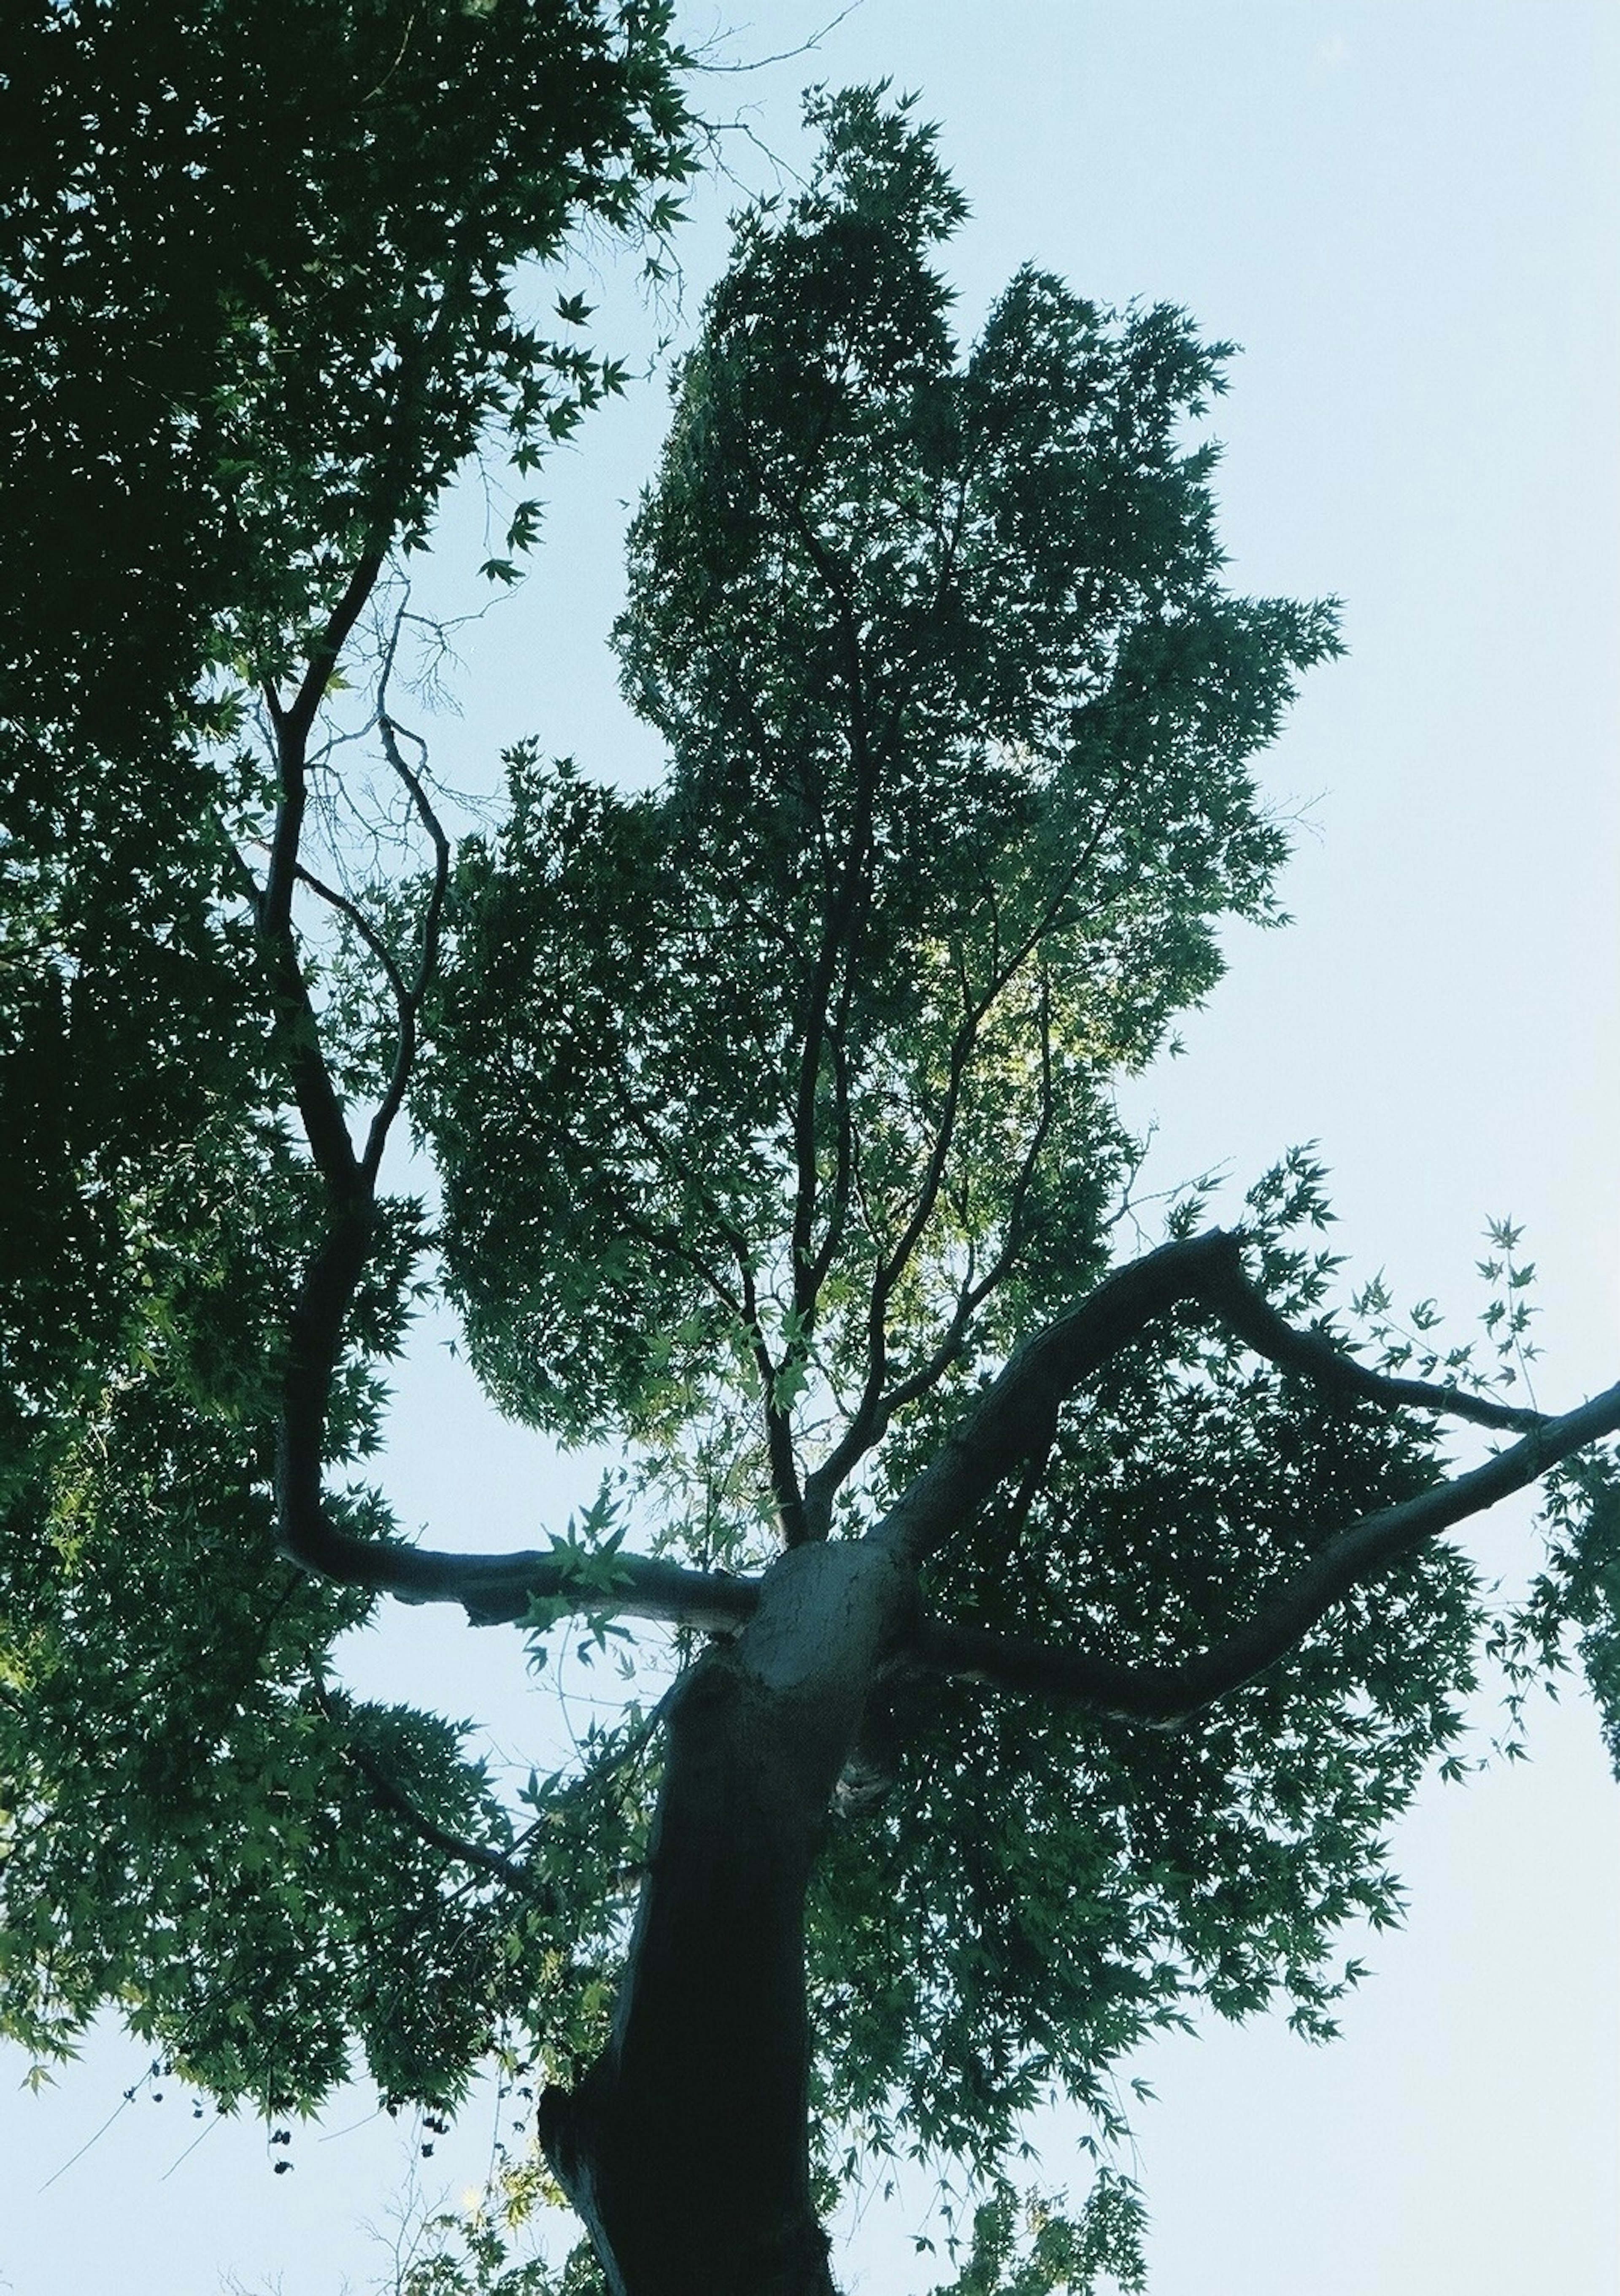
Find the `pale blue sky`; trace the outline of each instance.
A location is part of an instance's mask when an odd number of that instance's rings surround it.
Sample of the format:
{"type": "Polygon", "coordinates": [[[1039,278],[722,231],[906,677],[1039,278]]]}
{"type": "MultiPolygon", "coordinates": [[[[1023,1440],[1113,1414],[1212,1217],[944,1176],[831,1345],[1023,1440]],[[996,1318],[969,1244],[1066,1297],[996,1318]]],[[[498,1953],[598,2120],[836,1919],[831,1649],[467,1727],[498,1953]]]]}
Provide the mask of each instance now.
{"type": "MultiPolygon", "coordinates": [[[[1083,0],[1003,8],[868,0],[807,60],[702,90],[791,160],[799,84],[887,76],[919,91],[975,211],[950,258],[966,326],[1026,258],[1103,299],[1171,299],[1244,348],[1213,426],[1229,448],[1218,490],[1238,586],[1344,597],[1350,659],[1316,674],[1266,772],[1279,806],[1302,818],[1287,935],[1234,937],[1231,975],[1132,1105],[1158,1116],[1164,1177],[1225,1163],[1240,1186],[1291,1141],[1321,1139],[1354,1268],[1474,1314],[1473,1259],[1485,1217],[1510,1210],[1542,1271],[1542,1398],[1562,1404],[1620,1375],[1614,1142],[1620,1128],[1616,758],[1620,596],[1619,12],[1574,0],[1083,0]]],[[[1620,2254],[1620,1802],[1582,1701],[1535,1722],[1533,1763],[1428,1796],[1399,1839],[1412,1922],[1368,1951],[1377,1973],[1349,2008],[1344,2042],[1313,2053],[1268,2024],[1164,2046],[1142,2066],[1164,2100],[1138,2115],[1157,2296],[1612,2296],[1620,2254]]],[[[299,2296],[368,2286],[383,2260],[355,2227],[388,2216],[409,2145],[388,2123],[296,2142],[294,2175],[272,2178],[261,2136],[222,2126],[166,2178],[196,2129],[178,2096],[130,2105],[83,2161],[39,2193],[144,2065],[137,2050],[101,2045],[44,2104],[0,2091],[10,2203],[0,2235],[0,2284],[19,2295],[212,2296],[224,2274],[299,2296]]],[[[664,401],[654,384],[595,422],[551,474],[548,541],[526,590],[479,627],[439,759],[452,779],[481,778],[501,743],[528,731],[603,769],[650,770],[647,738],[623,719],[600,642],[614,606],[623,510],[654,454],[664,401]]],[[[568,1504],[540,1446],[495,1423],[432,1344],[407,1368],[391,1477],[403,1513],[444,1544],[528,1542],[568,1504]]],[[[493,1720],[499,1747],[527,1763],[556,1728],[511,1644],[424,1612],[391,1616],[356,1654],[364,1680],[493,1720]]],[[[874,2206],[843,2263],[849,2285],[901,2296],[933,2281],[908,2261],[915,2196],[874,2206]]],[[[685,250],[693,302],[723,258],[722,196],[704,192],[685,250]]],[[[730,56],[786,47],[820,20],[815,9],[762,4],[730,56]]],[[[1524,1513],[1504,1512],[1473,1543],[1493,1570],[1521,1573],[1533,1555],[1524,1513]]],[[[465,2185],[488,2159],[489,2113],[422,2169],[465,2185]]],[[[1053,2183],[1074,2174],[1072,2131],[1056,2124],[1048,2153],[1053,2183]]],[[[472,498],[451,524],[464,558],[478,541],[472,498]]],[[[757,183],[759,151],[734,138],[730,164],[757,183]]],[[[647,335],[610,279],[603,303],[647,335]]]]}

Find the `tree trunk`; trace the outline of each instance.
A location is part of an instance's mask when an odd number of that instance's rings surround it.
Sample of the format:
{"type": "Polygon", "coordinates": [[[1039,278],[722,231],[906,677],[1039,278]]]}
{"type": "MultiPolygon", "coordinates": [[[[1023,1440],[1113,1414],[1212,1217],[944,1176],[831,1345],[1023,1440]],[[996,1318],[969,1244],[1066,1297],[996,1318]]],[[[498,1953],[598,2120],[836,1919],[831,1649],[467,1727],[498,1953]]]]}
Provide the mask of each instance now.
{"type": "Polygon", "coordinates": [[[802,1546],[784,1556],[764,1580],[758,1611],[736,1643],[714,1648],[693,1669],[669,1717],[667,1764],[627,1972],[609,2043],[574,2094],[548,2089],[540,2106],[540,2140],[555,2174],[585,2222],[615,2296],[834,2296],[826,2248],[810,2199],[803,1915],[806,1889],[831,1799],[878,1668],[910,1618],[915,1592],[909,1574],[882,1548],[862,1542],[802,1546]]]}

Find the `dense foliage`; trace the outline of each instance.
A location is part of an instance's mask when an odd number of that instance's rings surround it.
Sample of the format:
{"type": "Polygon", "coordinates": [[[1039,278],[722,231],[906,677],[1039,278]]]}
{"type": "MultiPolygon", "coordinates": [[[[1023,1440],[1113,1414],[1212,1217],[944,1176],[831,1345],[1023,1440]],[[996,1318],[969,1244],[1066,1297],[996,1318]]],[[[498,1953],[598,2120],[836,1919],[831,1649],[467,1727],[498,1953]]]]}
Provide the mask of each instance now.
{"type": "MultiPolygon", "coordinates": [[[[483,1900],[366,1783],[366,1754],[441,1825],[510,1833],[448,1724],[430,1714],[351,1714],[322,1682],[323,1652],[366,1603],[275,1561],[270,1476],[276,1368],[317,1196],[292,1112],[239,857],[263,854],[277,799],[264,697],[308,676],[336,612],[363,603],[382,564],[423,545],[444,486],[474,453],[506,454],[521,476],[621,375],[588,346],[558,267],[577,229],[662,234],[690,135],[662,7],[314,0],[304,5],[41,4],[11,12],[0,76],[0,401],[6,406],[6,517],[0,542],[0,1761],[6,1847],[0,1973],[5,2030],[47,2060],[108,2000],[220,2096],[276,2106],[319,2095],[362,2056],[385,2092],[446,2098],[485,2045],[499,1995],[533,1992],[483,1900]]],[[[414,1215],[402,1205],[383,1224],[328,1432],[334,1457],[374,1448],[380,1390],[363,1365],[396,1351],[407,1308],[414,1215]]],[[[382,1522],[374,1500],[340,1501],[360,1529],[382,1522]]]]}
{"type": "MultiPolygon", "coordinates": [[[[1165,308],[1112,319],[1048,276],[1020,274],[960,359],[928,251],[961,214],[927,136],[867,95],[827,105],[823,174],[791,209],[751,212],[680,381],[662,469],[631,530],[631,597],[618,630],[627,693],[670,742],[668,782],[639,797],[521,755],[504,830],[466,849],[432,1096],[447,1186],[447,1259],[480,1370],[505,1405],[565,1434],[611,1432],[638,1442],[670,1543],[708,1563],[753,1561],[776,1532],[763,1382],[807,1472],[844,1456],[843,1505],[859,1523],[904,1486],[984,1363],[1101,1273],[1126,1148],[1107,1092],[1217,975],[1216,920],[1267,914],[1283,840],[1258,812],[1249,760],[1274,731],[1295,671],[1332,647],[1328,610],[1233,598],[1220,584],[1205,442],[1187,439],[1223,357],[1165,308]],[[885,1437],[864,1477],[846,1455],[885,1437]]],[[[1202,1992],[1236,2013],[1285,1984],[1314,2030],[1339,1980],[1322,1965],[1335,1928],[1391,1900],[1377,1845],[1450,1715],[1472,1617],[1466,1567],[1431,1557],[1396,1597],[1334,1626],[1191,1737],[1164,1737],[953,1686],[907,1718],[905,1785],[868,1824],[838,1832],[818,1879],[814,1963],[826,2098],[850,2128],[994,2161],[1017,2113],[1057,2081],[1105,2106],[1100,2071],[1148,2027],[1202,1992]]],[[[1430,1452],[1377,1414],[1323,1406],[1196,1326],[1121,1360],[1058,1436],[1040,1482],[964,1529],[930,1581],[944,1611],[1061,1636],[1100,1633],[1121,1658],[1212,1639],[1343,1518],[1426,1482],[1430,1452]],[[1233,1494],[1248,1530],[1235,1567],[1233,1494]]],[[[1256,1215],[1278,1301],[1308,1314],[1323,1284],[1282,1236],[1322,1214],[1312,1173],[1256,1215]]]]}
{"type": "MultiPolygon", "coordinates": [[[[662,471],[630,532],[630,597],[617,633],[627,695],[670,743],[668,782],[638,798],[526,753],[513,761],[512,810],[497,840],[467,849],[432,1120],[446,1164],[451,1283],[468,1310],[476,1363],[506,1406],[568,1432],[655,1425],[678,1459],[709,1460],[700,1436],[764,1333],[801,1428],[852,1426],[890,1372],[955,1374],[1073,1294],[1105,1262],[1102,1227],[1124,1152],[1106,1081],[1142,1063],[1218,974],[1217,920],[1268,916],[1282,838],[1258,813],[1247,761],[1273,734],[1295,671],[1333,649],[1327,609],[1234,599],[1221,587],[1207,481],[1214,450],[1181,435],[1219,384],[1223,354],[1164,308],[1112,319],[1048,276],[1021,273],[961,363],[948,329],[950,294],[925,258],[962,210],[925,138],[870,95],[826,107],[824,174],[788,213],[751,212],[681,381],[662,471]]],[[[719,1457],[715,1477],[763,1498],[770,1478],[719,1457]]]]}
{"type": "MultiPolygon", "coordinates": [[[[668,180],[687,168],[686,120],[667,44],[667,10],[572,0],[468,7],[374,0],[166,6],[145,0],[34,0],[9,12],[0,73],[0,404],[5,407],[6,515],[0,539],[0,826],[4,835],[0,1090],[9,1165],[24,1193],[6,1204],[0,1304],[8,1382],[32,1396],[100,1377],[130,1307],[125,1207],[132,1193],[168,1185],[173,1148],[210,1135],[221,1104],[252,1101],[264,1029],[242,987],[254,959],[239,924],[219,912],[230,866],[225,825],[251,840],[271,791],[246,709],[267,680],[293,676],[333,609],[390,554],[419,546],[449,476],[502,434],[521,472],[620,376],[581,340],[579,304],[513,269],[557,258],[576,226],[662,227],[668,180]]],[[[533,525],[519,504],[514,543],[533,525]]]]}

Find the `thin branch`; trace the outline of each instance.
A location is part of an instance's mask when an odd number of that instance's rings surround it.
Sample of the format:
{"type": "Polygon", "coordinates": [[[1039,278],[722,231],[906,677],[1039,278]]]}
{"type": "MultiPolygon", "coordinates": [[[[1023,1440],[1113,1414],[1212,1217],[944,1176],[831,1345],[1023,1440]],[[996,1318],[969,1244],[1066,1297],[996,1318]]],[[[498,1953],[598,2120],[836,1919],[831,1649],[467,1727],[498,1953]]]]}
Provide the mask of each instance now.
{"type": "MultiPolygon", "coordinates": [[[[890,1300],[934,1210],[943,1181],[966,1066],[986,1007],[972,1007],[952,1041],[944,1103],[918,1195],[905,1230],[875,1271],[868,1309],[867,1367],[862,1390],[842,1439],[807,1482],[807,1495],[818,1513],[828,1513],[834,1496],[853,1467],[885,1431],[894,1401],[884,1392],[887,1369],[887,1310],[890,1300]]],[[[958,1336],[960,1304],[948,1337],[958,1336]]]]}
{"type": "Polygon", "coordinates": [[[388,763],[407,790],[415,810],[433,845],[433,874],[423,922],[421,955],[415,980],[400,1001],[395,1058],[391,1074],[368,1131],[360,1168],[368,1185],[374,1185],[391,1129],[405,1097],[416,1059],[420,1006],[437,971],[440,922],[451,859],[450,843],[428,798],[422,778],[407,763],[399,749],[393,722],[381,710],[376,722],[388,763]]]}
{"type": "Polygon", "coordinates": [[[1017,1248],[1017,1221],[1053,1119],[1048,996],[1043,980],[1041,1001],[1041,1111],[1015,1184],[1004,1246],[983,1280],[964,1286],[950,1325],[926,1362],[886,1394],[883,1385],[887,1374],[886,1307],[933,1217],[944,1185],[964,1080],[983,1026],[997,1002],[1057,923],[1064,903],[1097,847],[1095,836],[1033,925],[1009,954],[1002,956],[996,926],[997,952],[987,988],[972,999],[965,975],[961,982],[965,1012],[950,1049],[944,1104],[912,1215],[875,1277],[868,1315],[868,1369],[865,1387],[844,1437],[820,1471],[830,1485],[827,1496],[886,1430],[895,1410],[927,1391],[959,1351],[973,1314],[1007,1275],[1017,1248]]]}
{"type": "Polygon", "coordinates": [[[391,950],[357,904],[314,874],[300,861],[295,868],[296,880],[349,922],[380,965],[388,981],[399,1013],[403,1017],[409,1002],[407,987],[391,950]]]}
{"type": "MultiPolygon", "coordinates": [[[[681,1242],[678,1226],[662,1232],[620,1204],[614,1215],[629,1234],[636,1234],[651,1248],[690,1269],[738,1322],[748,1322],[744,1299],[731,1290],[714,1268],[695,1250],[681,1242]]],[[[625,1076],[618,1070],[608,1080],[614,1092],[619,1111],[646,1147],[655,1168],[667,1177],[674,1177],[667,1144],[629,1092],[625,1076]]],[[[747,1245],[740,1233],[727,1220],[715,1197],[705,1195],[703,1206],[747,1278],[747,1245]]],[[[683,1171],[677,1176],[683,1180],[690,1177],[683,1171]]]]}
{"type": "Polygon", "coordinates": [[[343,1747],[347,1758],[365,1777],[380,1802],[427,1843],[452,1859],[493,1875],[507,1886],[530,1896],[550,1894],[533,1874],[521,1864],[485,1844],[470,1841],[444,1828],[416,1808],[384,1769],[365,1749],[349,1742],[343,1747]]]}
{"type": "MultiPolygon", "coordinates": [[[[866,1386],[841,1439],[806,1483],[807,1504],[829,1514],[834,1496],[861,1458],[882,1439],[898,1410],[930,1391],[960,1352],[974,1315],[1007,1275],[1019,1248],[1022,1213],[1054,1117],[1048,1002],[1043,988],[1041,1015],[1041,1105],[1014,1183],[1001,1247],[989,1268],[975,1280],[971,1262],[949,1325],[926,1358],[885,1390],[883,1383],[887,1373],[886,1305],[892,1286],[909,1259],[942,1186],[950,1116],[949,1103],[919,1205],[902,1241],[874,1278],[866,1386]]],[[[964,1032],[976,1029],[990,1007],[983,1002],[964,1024],[964,1032]]],[[[989,992],[991,1003],[1011,976],[1010,972],[989,992]]],[[[953,1100],[957,1086],[953,1046],[950,1095],[953,1100]]]]}
{"type": "Polygon", "coordinates": [[[867,714],[864,666],[859,633],[849,594],[849,576],[810,525],[801,501],[785,496],[744,434],[744,450],[762,494],[799,541],[832,603],[843,656],[843,685],[848,705],[847,737],[853,775],[853,812],[841,868],[830,892],[820,941],[803,1002],[802,1038],[791,1126],[796,1173],[791,1236],[794,1311],[808,1333],[829,1257],[812,1249],[818,1190],[815,1113],[823,1042],[831,1024],[830,1005],[840,967],[851,944],[868,887],[878,775],[867,714]]]}
{"type": "Polygon", "coordinates": [[[835,1126],[835,1166],[830,1203],[822,1241],[810,1264],[807,1287],[812,1302],[816,1300],[842,1245],[853,1183],[856,1155],[845,1037],[853,984],[851,969],[846,966],[836,1015],[829,1020],[826,1036],[833,1064],[835,1126]]]}
{"type": "Polygon", "coordinates": [[[961,1351],[974,1315],[1010,1271],[1020,1247],[1023,1215],[1037,1165],[1054,1118],[1048,1050],[1043,1050],[1042,1110],[1034,1126],[1010,1194],[1007,1218],[1000,1249],[988,1268],[974,1280],[970,1267],[950,1325],[929,1357],[884,1394],[870,1441],[879,1440],[897,1411],[931,1391],[961,1351]]]}
{"type": "Polygon", "coordinates": [[[798,60],[817,51],[825,39],[863,5],[863,0],[851,0],[801,43],[787,50],[779,51],[739,62],[710,62],[702,49],[693,56],[688,69],[706,76],[749,74],[779,62],[798,60]]]}
{"type": "Polygon", "coordinates": [[[469,1841],[441,1826],[420,1810],[373,1755],[349,1735],[343,1709],[349,1702],[340,1693],[329,1694],[316,1671],[312,1685],[313,1695],[321,1712],[339,1734],[343,1755],[365,1777],[380,1801],[424,1841],[458,1862],[491,1874],[509,1886],[530,1895],[540,1890],[535,1876],[515,1860],[487,1845],[469,1841]]]}
{"type": "Polygon", "coordinates": [[[292,702],[284,706],[274,692],[267,694],[272,719],[279,733],[285,729],[302,746],[326,692],[342,650],[373,591],[386,560],[386,548],[374,545],[358,559],[341,595],[310,652],[305,672],[292,702]]]}
{"type": "Polygon", "coordinates": [[[449,840],[427,794],[424,776],[407,763],[399,747],[398,735],[401,733],[415,742],[425,759],[427,745],[381,709],[376,722],[389,766],[407,788],[415,811],[434,849],[434,874],[424,922],[422,955],[411,997],[417,1007],[436,973],[443,907],[452,856],[449,840]]]}
{"type": "Polygon", "coordinates": [[[859,634],[845,591],[829,557],[800,513],[795,518],[813,562],[833,597],[845,656],[845,684],[849,710],[848,735],[854,775],[854,808],[843,868],[824,922],[821,944],[805,997],[803,1032],[793,1131],[797,1173],[791,1237],[795,1308],[807,1329],[814,1312],[818,1284],[812,1241],[818,1191],[816,1112],[823,1045],[831,1023],[830,1005],[841,961],[845,957],[861,906],[870,858],[876,798],[876,770],[866,717],[864,674],[859,634]]]}

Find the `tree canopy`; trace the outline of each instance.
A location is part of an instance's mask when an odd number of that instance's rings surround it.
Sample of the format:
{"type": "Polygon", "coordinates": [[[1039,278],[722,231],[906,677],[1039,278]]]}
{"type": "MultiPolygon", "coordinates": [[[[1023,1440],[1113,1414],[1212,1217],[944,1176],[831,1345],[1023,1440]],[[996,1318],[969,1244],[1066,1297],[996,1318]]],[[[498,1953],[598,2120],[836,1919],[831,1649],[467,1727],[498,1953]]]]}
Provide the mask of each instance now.
{"type": "MultiPolygon", "coordinates": [[[[42,590],[18,586],[7,728],[5,1103],[14,1159],[0,1717],[4,2028],[46,2063],[106,2001],[222,2103],[310,2108],[362,2064],[387,2099],[448,2110],[491,2054],[537,2071],[543,2154],[590,2236],[563,2284],[666,2296],[829,2289],[819,2212],[864,2158],[917,2152],[983,2195],[959,2293],[1140,2283],[1133,2188],[1105,2169],[1085,2207],[1015,2240],[1015,2148],[1028,2108],[1066,2094],[1117,2132],[1109,2071],[1155,2027],[1283,1998],[1303,2030],[1329,2033],[1351,1919],[1391,1917],[1388,1824],[1453,1741],[1483,1644],[1522,1671],[1576,1638],[1616,1729],[1615,1390],[1557,1419],[1507,1398],[1496,1353],[1402,1339],[1374,1292],[1336,1313],[1320,1170],[1297,1152],[1257,1181],[1235,1232],[1183,1197],[1154,1249],[1129,1250],[1133,1144],[1112,1098],[1218,979],[1222,922],[1271,919],[1285,843],[1254,781],[1300,675],[1336,647],[1331,607],[1232,595],[1216,541],[1205,415],[1228,355],[1172,308],[1100,309],[1046,273],[1019,272],[963,348],[937,257],[965,213],[928,128],[878,88],[811,99],[822,155],[797,196],[749,206],[676,384],[669,443],[634,522],[618,649],[626,695],[666,745],[663,777],[640,792],[522,744],[500,821],[455,841],[424,739],[401,716],[399,565],[456,471],[505,424],[521,470],[617,373],[515,316],[514,263],[554,257],[581,217],[660,229],[691,145],[662,10],[498,5],[458,11],[311,7],[306,81],[277,69],[284,15],[42,10],[13,84],[41,123],[1,270],[24,399],[28,517],[84,499],[42,590]],[[356,1700],[329,1661],[335,1636],[386,1594],[544,1637],[563,1616],[671,1626],[680,1672],[508,1808],[445,1717],[356,1700]],[[362,1477],[384,1433],[385,1369],[437,1269],[495,1406],[624,1463],[587,1517],[542,1552],[465,1555],[407,1544],[362,1477]],[[1501,1620],[1449,1530],[1501,1496],[1546,1480],[1551,1559],[1526,1610],[1501,1620]],[[404,1121],[436,1161],[435,1207],[384,1191],[384,1152],[404,1121]],[[1471,1468],[1447,1456],[1453,1422],[1498,1443],[1471,1468]]],[[[505,2249],[487,2230],[435,2285],[498,2285],[505,2249]]],[[[1492,1329],[1509,1347],[1523,1308],[1509,1237],[1492,1329]]]]}

